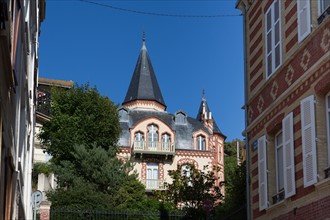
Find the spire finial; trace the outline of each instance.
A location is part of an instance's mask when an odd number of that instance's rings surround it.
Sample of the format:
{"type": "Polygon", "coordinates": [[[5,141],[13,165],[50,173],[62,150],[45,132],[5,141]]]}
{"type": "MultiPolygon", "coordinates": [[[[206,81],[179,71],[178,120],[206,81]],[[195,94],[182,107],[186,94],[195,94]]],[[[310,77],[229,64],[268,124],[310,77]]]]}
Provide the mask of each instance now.
{"type": "Polygon", "coordinates": [[[142,43],[142,49],[146,50],[145,39],[145,33],[143,30],[142,43]]]}
{"type": "Polygon", "coordinates": [[[205,89],[203,89],[202,92],[202,100],[205,101],[206,101],[205,93],[205,89]]]}

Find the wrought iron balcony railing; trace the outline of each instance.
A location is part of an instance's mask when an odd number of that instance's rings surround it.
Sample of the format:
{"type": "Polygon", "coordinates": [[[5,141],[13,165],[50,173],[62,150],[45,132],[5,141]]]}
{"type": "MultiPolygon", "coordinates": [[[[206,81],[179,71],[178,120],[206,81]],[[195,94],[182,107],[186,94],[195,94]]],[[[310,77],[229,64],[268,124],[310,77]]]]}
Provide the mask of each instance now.
{"type": "Polygon", "coordinates": [[[51,97],[50,92],[44,90],[38,89],[37,94],[37,111],[48,116],[50,116],[51,102],[51,97]]]}
{"type": "Polygon", "coordinates": [[[143,141],[134,141],[132,147],[134,152],[136,153],[140,153],[159,154],[174,154],[175,152],[175,148],[174,143],[170,142],[159,142],[153,141],[149,142],[143,141]]]}
{"type": "Polygon", "coordinates": [[[145,186],[147,191],[148,190],[163,190],[165,189],[164,180],[158,179],[146,179],[142,180],[142,182],[145,186]]]}

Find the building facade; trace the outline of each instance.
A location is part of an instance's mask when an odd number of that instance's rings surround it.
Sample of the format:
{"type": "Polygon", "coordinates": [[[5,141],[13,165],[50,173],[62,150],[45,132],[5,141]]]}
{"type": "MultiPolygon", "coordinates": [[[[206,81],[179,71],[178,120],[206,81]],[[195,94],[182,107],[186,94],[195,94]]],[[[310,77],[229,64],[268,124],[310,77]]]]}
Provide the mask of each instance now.
{"type": "Polygon", "coordinates": [[[164,100],[145,45],[145,41],[143,38],[143,44],[125,99],[119,111],[122,133],[119,140],[120,152],[118,156],[124,159],[131,159],[134,163],[134,170],[137,171],[139,180],[145,185],[146,191],[159,190],[164,190],[164,182],[171,182],[168,171],[177,169],[178,165],[184,169],[188,165],[193,165],[200,170],[207,164],[210,170],[214,166],[218,166],[222,169],[216,174],[220,181],[224,181],[224,142],[226,137],[220,130],[213,117],[204,94],[196,118],[189,117],[184,111],[180,110],[173,114],[166,111],[166,105],[164,100]]]}
{"type": "Polygon", "coordinates": [[[31,184],[32,161],[34,140],[36,97],[36,90],[38,74],[38,40],[40,32],[40,25],[45,17],[45,0],[39,0],[32,1],[28,0],[1,0],[0,3],[0,109],[0,172],[0,219],[10,220],[17,219],[32,219],[31,184]]]}
{"type": "MultiPolygon", "coordinates": [[[[33,163],[47,163],[51,159],[51,155],[45,152],[39,137],[42,127],[44,123],[50,120],[51,113],[50,109],[51,105],[51,88],[71,89],[74,83],[71,81],[58,80],[43,78],[38,77],[37,98],[36,121],[35,129],[33,163]]],[[[47,174],[39,173],[35,185],[35,190],[41,191],[43,196],[40,204],[39,211],[40,220],[50,220],[50,210],[51,202],[47,200],[46,192],[51,190],[55,190],[57,185],[54,174],[52,173],[47,174]]]]}
{"type": "Polygon", "coordinates": [[[237,0],[237,6],[243,13],[245,65],[245,98],[246,128],[244,132],[246,139],[247,150],[248,188],[249,217],[253,219],[323,219],[330,218],[330,113],[330,2],[326,0],[301,0],[297,1],[285,0],[237,0]]]}

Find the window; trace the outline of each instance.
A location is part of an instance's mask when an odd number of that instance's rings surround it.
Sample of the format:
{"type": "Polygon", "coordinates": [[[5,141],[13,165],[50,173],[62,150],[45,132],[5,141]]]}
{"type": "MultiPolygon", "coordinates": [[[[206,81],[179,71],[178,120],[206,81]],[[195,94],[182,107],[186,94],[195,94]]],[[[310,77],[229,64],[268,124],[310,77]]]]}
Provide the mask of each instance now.
{"type": "Polygon", "coordinates": [[[191,176],[192,172],[192,165],[190,164],[183,164],[181,167],[181,172],[183,177],[186,177],[185,180],[188,180],[188,184],[187,182],[188,186],[190,186],[191,188],[192,184],[192,180],[191,176]]]}
{"type": "Polygon", "coordinates": [[[147,164],[146,181],[146,188],[149,189],[157,189],[159,188],[158,173],[158,164],[154,163],[149,163],[147,164]]]}
{"type": "Polygon", "coordinates": [[[311,31],[310,11],[310,0],[299,0],[298,2],[297,0],[297,5],[298,23],[298,38],[299,42],[303,40],[311,31]]]}
{"type": "Polygon", "coordinates": [[[126,110],[122,108],[122,109],[119,110],[119,118],[120,122],[128,122],[128,114],[127,110],[126,110]]]}
{"type": "Polygon", "coordinates": [[[277,193],[278,193],[284,190],[284,173],[283,167],[284,163],[283,158],[283,145],[282,136],[282,132],[281,132],[275,136],[275,150],[276,150],[275,154],[276,158],[276,177],[277,193]]]}
{"type": "Polygon", "coordinates": [[[322,14],[330,5],[330,0],[319,0],[319,14],[322,14]]]}
{"type": "Polygon", "coordinates": [[[268,191],[267,172],[267,153],[266,138],[267,137],[263,136],[258,139],[258,182],[259,188],[258,187],[259,196],[259,209],[260,211],[266,209],[268,206],[268,191]]]}
{"type": "Polygon", "coordinates": [[[271,75],[273,73],[278,69],[281,64],[282,60],[282,56],[281,31],[281,19],[280,0],[275,0],[272,4],[267,11],[265,15],[265,19],[266,25],[265,24],[266,32],[266,74],[268,79],[271,75]]]}
{"type": "Polygon", "coordinates": [[[177,112],[175,116],[175,123],[178,124],[186,124],[186,115],[182,112],[177,112]]]}
{"type": "Polygon", "coordinates": [[[218,160],[220,164],[222,161],[222,150],[221,145],[220,143],[218,147],[219,149],[218,148],[219,153],[219,157],[218,160]]]}
{"type": "Polygon", "coordinates": [[[328,165],[330,168],[330,93],[328,93],[326,97],[326,113],[327,127],[327,131],[328,147],[328,165]]]}
{"type": "Polygon", "coordinates": [[[181,166],[181,170],[182,176],[185,176],[190,177],[191,175],[191,165],[189,164],[184,164],[181,166]]]}
{"type": "Polygon", "coordinates": [[[317,170],[316,149],[316,145],[315,120],[314,97],[313,95],[304,99],[300,102],[301,114],[301,120],[302,142],[303,165],[304,187],[312,185],[317,182],[317,170]]]}
{"type": "Polygon", "coordinates": [[[206,150],[205,141],[205,137],[201,135],[200,134],[197,138],[198,148],[198,150],[206,150]]]}
{"type": "Polygon", "coordinates": [[[158,127],[156,125],[152,124],[153,125],[148,126],[148,149],[151,150],[157,150],[158,142],[158,127]]]}
{"type": "Polygon", "coordinates": [[[135,132],[134,143],[134,148],[137,149],[143,149],[144,147],[144,136],[142,132],[137,132],[136,134],[135,132]]]}
{"type": "Polygon", "coordinates": [[[162,150],[169,151],[171,150],[171,144],[170,135],[166,133],[162,135],[162,150]]]}

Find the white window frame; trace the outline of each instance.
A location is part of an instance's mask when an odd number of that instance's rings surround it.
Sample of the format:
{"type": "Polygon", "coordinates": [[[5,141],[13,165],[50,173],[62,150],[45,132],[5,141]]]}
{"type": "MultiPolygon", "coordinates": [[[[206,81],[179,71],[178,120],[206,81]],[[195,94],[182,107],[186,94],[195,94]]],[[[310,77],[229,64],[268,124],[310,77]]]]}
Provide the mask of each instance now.
{"type": "Polygon", "coordinates": [[[303,167],[304,187],[307,187],[316,183],[317,181],[317,166],[316,143],[316,139],[315,116],[314,95],[310,96],[305,98],[300,102],[301,112],[301,121],[302,143],[303,167]]]}
{"type": "Polygon", "coordinates": [[[275,148],[276,166],[276,181],[277,193],[278,193],[284,190],[284,156],[283,139],[283,135],[282,130],[276,134],[275,137],[275,148]],[[279,182],[280,171],[279,168],[279,157],[281,156],[282,158],[282,173],[283,185],[280,189],[279,182]],[[282,148],[282,154],[283,155],[278,155],[278,149],[281,148],[282,148]],[[281,137],[282,139],[282,141],[279,145],[278,141],[278,137],[281,137]]]}
{"type": "Polygon", "coordinates": [[[159,189],[159,168],[158,164],[154,163],[148,163],[146,166],[146,188],[149,189],[159,189]],[[155,177],[155,172],[157,177],[156,179],[155,177]],[[151,174],[151,177],[148,175],[151,174]]]}
{"type": "Polygon", "coordinates": [[[324,12],[326,8],[325,9],[324,0],[320,0],[318,1],[319,9],[319,16],[324,12]]]}
{"type": "Polygon", "coordinates": [[[144,134],[140,131],[139,131],[135,133],[134,136],[134,147],[135,149],[139,149],[141,150],[145,148],[144,134]]]}
{"type": "Polygon", "coordinates": [[[269,8],[265,14],[265,30],[266,50],[266,55],[265,59],[266,67],[266,79],[270,78],[273,73],[282,65],[282,33],[281,28],[282,30],[281,23],[281,1],[279,0],[274,0],[274,1],[269,8]],[[275,27],[278,23],[279,25],[279,31],[278,29],[279,41],[275,43],[275,33],[276,35],[275,27]],[[275,22],[275,7],[276,3],[278,3],[279,11],[278,19],[275,22]],[[279,47],[279,62],[278,66],[276,66],[276,47],[279,47]],[[270,14],[270,28],[271,29],[267,30],[267,16],[269,12],[270,14]],[[268,56],[271,56],[271,68],[270,72],[268,72],[268,56]],[[269,51],[268,44],[268,34],[270,34],[271,38],[271,43],[270,41],[271,47],[269,51]]]}
{"type": "Polygon", "coordinates": [[[159,136],[158,131],[158,126],[154,125],[156,124],[152,124],[148,126],[148,132],[147,136],[148,140],[148,149],[154,151],[158,149],[159,136]]]}
{"type": "Polygon", "coordinates": [[[300,42],[303,40],[310,34],[311,30],[311,26],[310,9],[310,0],[301,0],[297,1],[297,6],[298,24],[298,42],[300,42]],[[301,17],[305,14],[306,16],[306,23],[303,23],[304,19],[301,17]],[[304,33],[300,32],[303,27],[306,28],[306,32],[304,33]]]}
{"type": "Polygon", "coordinates": [[[206,140],[205,136],[201,135],[198,135],[197,138],[197,146],[198,150],[205,151],[206,149],[206,140]]]}
{"type": "Polygon", "coordinates": [[[267,166],[267,153],[266,136],[264,135],[258,139],[258,182],[259,188],[258,186],[259,200],[259,211],[261,211],[268,208],[268,185],[267,166]]]}
{"type": "Polygon", "coordinates": [[[136,132],[135,135],[135,141],[144,141],[144,136],[142,132],[136,132]]]}
{"type": "Polygon", "coordinates": [[[148,126],[148,141],[150,141],[154,142],[159,140],[158,133],[158,127],[156,125],[152,124],[148,126]]]}
{"type": "Polygon", "coordinates": [[[164,133],[163,135],[162,133],[162,141],[161,139],[162,143],[162,150],[166,150],[167,151],[171,150],[171,137],[168,133],[164,133]]]}
{"type": "Polygon", "coordinates": [[[326,112],[327,128],[327,132],[328,148],[328,167],[330,167],[330,91],[326,96],[326,112]]]}

